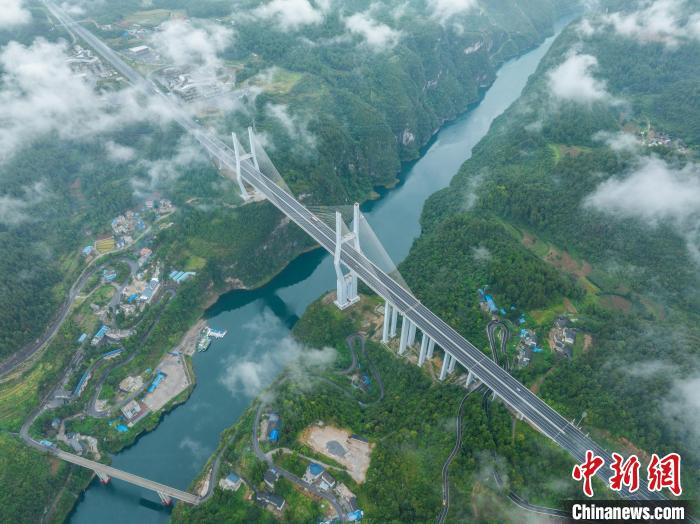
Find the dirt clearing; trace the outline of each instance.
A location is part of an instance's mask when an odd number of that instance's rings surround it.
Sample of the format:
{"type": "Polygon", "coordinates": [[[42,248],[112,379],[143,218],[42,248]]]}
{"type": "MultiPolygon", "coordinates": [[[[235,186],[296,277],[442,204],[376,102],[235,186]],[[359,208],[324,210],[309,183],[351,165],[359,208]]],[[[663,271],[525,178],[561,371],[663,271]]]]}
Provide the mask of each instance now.
{"type": "Polygon", "coordinates": [[[301,441],[311,447],[314,451],[331,458],[345,467],[352,478],[358,483],[364,482],[370,462],[373,445],[367,442],[361,437],[353,436],[346,430],[330,426],[315,426],[308,427],[301,437],[301,441]]]}

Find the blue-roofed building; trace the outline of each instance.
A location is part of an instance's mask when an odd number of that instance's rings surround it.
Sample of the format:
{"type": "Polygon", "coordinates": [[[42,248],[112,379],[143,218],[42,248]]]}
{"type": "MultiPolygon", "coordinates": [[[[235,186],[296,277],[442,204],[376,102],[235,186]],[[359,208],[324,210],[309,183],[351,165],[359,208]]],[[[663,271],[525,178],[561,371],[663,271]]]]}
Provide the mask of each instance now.
{"type": "Polygon", "coordinates": [[[231,472],[224,478],[220,480],[219,485],[223,490],[237,491],[242,483],[242,479],[235,473],[231,472]]]}
{"type": "Polygon", "coordinates": [[[307,468],[303,478],[306,482],[310,483],[314,483],[325,471],[323,467],[319,464],[311,462],[307,468]]]}
{"type": "Polygon", "coordinates": [[[81,344],[86,340],[88,336],[87,333],[82,333],[78,339],[77,341],[80,345],[81,344]]]}
{"type": "Polygon", "coordinates": [[[492,296],[490,294],[484,296],[488,308],[491,313],[496,313],[498,312],[498,308],[492,296]]]}
{"type": "Polygon", "coordinates": [[[362,520],[364,515],[363,511],[359,509],[354,511],[347,514],[346,519],[349,522],[358,522],[362,520]]]}
{"type": "Polygon", "coordinates": [[[165,377],[166,376],[163,372],[158,372],[155,378],[147,390],[148,393],[152,393],[157,388],[160,383],[165,377]]]}
{"type": "Polygon", "coordinates": [[[89,246],[85,246],[82,250],[82,254],[85,256],[89,256],[90,255],[94,252],[94,247],[91,245],[87,245],[89,246]]]}
{"type": "Polygon", "coordinates": [[[271,442],[275,443],[279,441],[279,438],[280,434],[279,429],[274,428],[276,429],[271,430],[269,434],[268,440],[271,442]]]}

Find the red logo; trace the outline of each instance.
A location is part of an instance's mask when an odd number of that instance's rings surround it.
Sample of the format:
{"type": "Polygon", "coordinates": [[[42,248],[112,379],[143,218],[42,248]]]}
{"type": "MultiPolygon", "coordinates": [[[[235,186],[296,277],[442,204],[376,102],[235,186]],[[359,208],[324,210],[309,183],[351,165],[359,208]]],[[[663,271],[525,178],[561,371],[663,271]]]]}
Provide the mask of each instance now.
{"type": "MultiPolygon", "coordinates": [[[[678,496],[682,494],[680,471],[681,463],[681,456],[677,453],[671,453],[661,458],[656,454],[652,454],[647,470],[648,490],[658,492],[667,487],[673,495],[678,496]]],[[[623,487],[627,487],[630,493],[634,493],[639,489],[640,483],[639,473],[641,464],[636,455],[631,455],[625,461],[619,453],[612,453],[613,462],[610,466],[614,475],[608,478],[610,490],[621,492],[623,487]]],[[[589,497],[593,497],[592,478],[605,463],[603,458],[594,454],[591,450],[586,450],[586,461],[582,464],[576,464],[572,471],[572,478],[577,481],[583,481],[583,493],[589,497]]]]}
{"type": "Polygon", "coordinates": [[[593,496],[593,492],[591,483],[591,479],[604,464],[604,459],[596,455],[590,450],[586,450],[586,460],[583,464],[574,466],[572,473],[573,479],[579,481],[583,480],[584,482],[583,491],[586,496],[591,497],[593,496]]]}
{"type": "Polygon", "coordinates": [[[675,453],[670,453],[660,459],[657,454],[652,454],[651,460],[647,469],[648,477],[648,487],[650,491],[660,491],[664,488],[668,488],[675,496],[680,496],[682,492],[680,481],[680,474],[681,458],[679,454],[675,453]]]}
{"type": "Polygon", "coordinates": [[[612,455],[614,461],[611,467],[614,473],[609,479],[609,485],[611,490],[616,491],[620,491],[623,486],[627,486],[631,494],[639,489],[639,475],[640,463],[636,455],[631,455],[627,460],[623,462],[623,457],[617,453],[613,452],[612,455]]]}

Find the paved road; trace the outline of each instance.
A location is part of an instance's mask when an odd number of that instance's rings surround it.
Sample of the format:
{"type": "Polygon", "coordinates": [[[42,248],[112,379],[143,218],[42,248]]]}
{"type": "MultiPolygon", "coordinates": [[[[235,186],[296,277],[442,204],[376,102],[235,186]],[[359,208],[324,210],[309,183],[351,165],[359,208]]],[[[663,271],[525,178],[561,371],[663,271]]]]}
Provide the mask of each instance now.
{"type": "Polygon", "coordinates": [[[43,334],[36,340],[26,345],[0,364],[0,378],[14,371],[48,344],[56,334],[70,313],[72,304],[80,293],[88,280],[99,267],[92,267],[83,272],[69,290],[68,296],[60,307],[53,320],[43,334]]]}
{"type": "MultiPolygon", "coordinates": [[[[455,357],[460,364],[469,370],[509,406],[524,417],[532,425],[572,455],[575,461],[583,463],[587,449],[604,458],[606,466],[598,470],[598,476],[605,481],[613,474],[608,464],[613,463],[611,454],[548,405],[426,307],[408,291],[349,244],[344,242],[341,248],[341,263],[353,271],[375,292],[390,302],[443,349],[455,357]]],[[[85,28],[77,24],[61,9],[49,0],[43,0],[49,11],[62,23],[70,28],[127,79],[148,96],[158,97],[168,108],[173,118],[201,144],[218,163],[224,174],[236,173],[236,159],[233,150],[217,137],[201,126],[169,97],[127,64],[111,49],[85,28]]],[[[335,232],[277,184],[260,171],[248,160],[242,160],[240,175],[245,182],[251,185],[330,253],[335,251],[335,232]]],[[[649,491],[644,485],[634,495],[624,489],[621,496],[639,499],[660,499],[662,495],[649,491]]]]}
{"type": "Polygon", "coordinates": [[[472,393],[480,388],[485,388],[482,384],[479,388],[467,392],[460,402],[458,410],[458,416],[456,422],[456,433],[455,444],[451,452],[443,465],[442,472],[443,507],[436,519],[436,524],[442,524],[445,522],[449,509],[450,494],[449,485],[449,467],[461,449],[462,437],[462,430],[464,411],[464,405],[467,399],[472,393]]]}

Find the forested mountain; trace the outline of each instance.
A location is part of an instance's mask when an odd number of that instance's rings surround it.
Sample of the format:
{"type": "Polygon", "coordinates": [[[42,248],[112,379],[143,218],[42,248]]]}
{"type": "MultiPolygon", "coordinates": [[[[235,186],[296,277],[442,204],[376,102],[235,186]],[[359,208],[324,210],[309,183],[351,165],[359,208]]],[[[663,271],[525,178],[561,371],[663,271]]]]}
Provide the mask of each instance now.
{"type": "Polygon", "coordinates": [[[679,451],[685,460],[684,481],[688,493],[696,493],[700,456],[697,410],[698,344],[700,333],[698,214],[700,195],[698,147],[700,64],[700,35],[692,24],[698,15],[691,2],[614,4],[571,25],[555,42],[516,104],[498,119],[449,187],[429,199],[422,215],[424,231],[404,264],[404,275],[420,296],[440,313],[456,320],[464,331],[477,331],[471,321],[479,317],[476,301],[456,292],[449,300],[429,245],[439,243],[451,279],[474,286],[488,283],[505,301],[532,301],[528,306],[540,310],[544,330],[550,328],[554,315],[573,310],[581,329],[592,335],[592,348],[556,363],[541,381],[523,370],[520,377],[539,388],[541,395],[570,419],[585,415],[584,428],[615,448],[643,454],[679,451]],[[494,233],[470,227],[463,236],[452,232],[457,224],[474,224],[478,221],[511,233],[506,245],[491,250],[494,233]],[[475,251],[488,246],[488,264],[499,272],[474,279],[475,251]],[[542,263],[522,268],[512,253],[524,250],[542,263]],[[578,282],[573,292],[557,282],[562,278],[578,282]],[[653,25],[652,19],[663,15],[669,24],[661,28],[653,25]],[[517,285],[508,281],[515,272],[517,285]]]}
{"type": "MultiPolygon", "coordinates": [[[[540,41],[567,2],[531,0],[513,10],[510,2],[482,2],[482,11],[437,12],[424,2],[410,2],[397,6],[363,2],[309,5],[311,10],[287,21],[286,15],[253,3],[155,1],[143,12],[138,2],[86,3],[80,8],[97,34],[128,57],[128,47],[144,42],[151,45],[175,26],[181,37],[219,37],[221,45],[199,56],[235,70],[237,84],[245,88],[213,111],[198,114],[225,137],[252,124],[267,140],[270,153],[295,193],[329,204],[366,199],[376,184],[391,184],[402,160],[414,158],[440,124],[478,100],[481,88],[489,84],[499,63],[540,41]],[[126,34],[135,26],[147,34],[126,34]]],[[[68,107],[43,115],[6,112],[10,122],[0,173],[0,198],[4,208],[0,218],[1,269],[7,277],[0,285],[0,356],[11,354],[42,331],[81,269],[80,248],[109,230],[109,220],[130,208],[138,208],[149,195],[164,195],[183,208],[162,242],[167,252],[180,254],[180,262],[195,256],[206,259],[219,288],[226,288],[225,279],[238,279],[251,286],[269,277],[301,249],[308,247],[304,238],[282,234],[274,256],[240,257],[239,253],[257,253],[278,225],[278,214],[266,205],[233,209],[236,199],[233,184],[221,182],[215,171],[178,129],[144,106],[143,112],[122,110],[116,104],[133,103],[125,84],[98,83],[99,98],[86,91],[83,100],[52,85],[53,78],[33,79],[31,90],[22,83],[31,81],[16,65],[20,60],[52,67],[75,87],[64,62],[70,53],[64,33],[50,24],[41,5],[27,5],[28,22],[1,31],[5,104],[41,105],[50,95],[68,107]],[[225,233],[240,239],[234,246],[223,238],[225,233]],[[14,127],[16,138],[8,139],[14,127]]]]}

